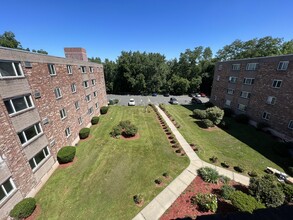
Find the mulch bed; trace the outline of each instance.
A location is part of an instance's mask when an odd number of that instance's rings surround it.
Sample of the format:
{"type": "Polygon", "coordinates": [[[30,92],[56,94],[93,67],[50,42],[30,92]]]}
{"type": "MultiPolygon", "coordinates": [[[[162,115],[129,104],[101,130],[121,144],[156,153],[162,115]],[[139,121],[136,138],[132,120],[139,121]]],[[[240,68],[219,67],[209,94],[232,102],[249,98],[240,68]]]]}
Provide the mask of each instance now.
{"type": "MultiPolygon", "coordinates": [[[[163,215],[160,219],[163,220],[167,220],[181,218],[185,218],[188,216],[194,218],[197,216],[215,214],[210,211],[207,212],[203,212],[199,210],[197,205],[192,205],[190,201],[191,197],[199,193],[211,193],[219,195],[221,186],[223,185],[223,183],[213,184],[204,182],[198,175],[193,181],[187,188],[175,201],[171,206],[163,215]]],[[[221,213],[224,214],[237,211],[233,206],[224,200],[218,198],[218,206],[217,213],[221,213]]],[[[239,184],[233,181],[229,184],[232,185],[236,188],[240,189],[244,188],[239,184]]]]}
{"type": "Polygon", "coordinates": [[[86,138],[82,139],[80,139],[80,142],[88,141],[89,139],[93,138],[93,135],[89,134],[90,135],[86,138]]]}
{"type": "Polygon", "coordinates": [[[140,138],[140,136],[138,132],[137,134],[134,135],[136,136],[130,137],[125,137],[122,135],[120,135],[120,138],[126,140],[135,140],[140,138]]]}
{"type": "Polygon", "coordinates": [[[27,220],[33,220],[37,219],[37,218],[40,214],[41,213],[41,209],[40,205],[37,204],[35,209],[34,212],[28,217],[24,219],[27,220]]]}
{"type": "Polygon", "coordinates": [[[72,162],[67,163],[63,164],[59,164],[59,168],[66,168],[70,166],[75,163],[76,163],[77,159],[77,157],[75,156],[72,162]]]}

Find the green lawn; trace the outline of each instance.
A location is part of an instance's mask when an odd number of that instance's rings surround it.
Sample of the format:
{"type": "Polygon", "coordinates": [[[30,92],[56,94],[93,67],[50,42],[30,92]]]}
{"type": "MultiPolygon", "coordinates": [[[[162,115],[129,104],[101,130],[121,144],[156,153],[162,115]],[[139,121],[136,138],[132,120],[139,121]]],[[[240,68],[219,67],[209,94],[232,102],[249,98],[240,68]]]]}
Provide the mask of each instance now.
{"type": "MultiPolygon", "coordinates": [[[[213,156],[217,157],[218,159],[217,165],[224,161],[229,162],[230,168],[228,169],[233,169],[233,166],[240,165],[244,167],[246,176],[248,171],[254,170],[260,174],[264,174],[263,170],[268,166],[273,167],[282,171],[284,170],[280,166],[282,163],[282,159],[275,155],[272,149],[272,145],[276,142],[271,137],[264,133],[256,130],[253,126],[236,123],[232,118],[224,118],[232,126],[226,131],[219,128],[210,130],[206,130],[199,127],[196,122],[197,120],[191,117],[192,111],[196,106],[182,106],[166,105],[166,108],[181,126],[179,130],[181,133],[189,143],[194,143],[201,148],[198,153],[199,157],[205,161],[209,162],[209,158],[213,156]]],[[[202,109],[202,106],[197,106],[202,109]]]]}
{"type": "Polygon", "coordinates": [[[172,178],[168,181],[164,180],[165,184],[169,182],[186,168],[189,162],[187,157],[179,157],[173,152],[165,135],[157,120],[153,110],[146,113],[144,107],[120,107],[116,106],[110,108],[107,115],[101,116],[99,124],[91,128],[91,133],[92,137],[88,140],[79,142],[77,149],[77,160],[75,164],[63,169],[58,168],[38,194],[36,195],[37,202],[41,207],[41,214],[38,219],[131,219],[163,189],[155,186],[154,179],[161,177],[163,172],[168,172],[172,178]],[[138,127],[140,138],[136,140],[127,140],[111,138],[109,134],[113,126],[117,125],[122,120],[129,120],[138,127]],[[133,196],[138,193],[142,193],[144,198],[144,206],[140,208],[135,205],[133,201],[133,196]]]}

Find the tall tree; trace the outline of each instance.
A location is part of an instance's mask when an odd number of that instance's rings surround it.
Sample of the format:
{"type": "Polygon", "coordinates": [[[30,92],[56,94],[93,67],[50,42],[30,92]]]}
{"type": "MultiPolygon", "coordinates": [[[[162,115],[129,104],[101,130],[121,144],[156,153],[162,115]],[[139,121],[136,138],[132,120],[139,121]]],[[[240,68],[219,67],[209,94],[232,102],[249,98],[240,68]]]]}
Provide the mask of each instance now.
{"type": "Polygon", "coordinates": [[[22,48],[20,42],[15,39],[15,37],[14,33],[10,31],[5,31],[3,35],[0,35],[0,46],[11,48],[22,48]]]}

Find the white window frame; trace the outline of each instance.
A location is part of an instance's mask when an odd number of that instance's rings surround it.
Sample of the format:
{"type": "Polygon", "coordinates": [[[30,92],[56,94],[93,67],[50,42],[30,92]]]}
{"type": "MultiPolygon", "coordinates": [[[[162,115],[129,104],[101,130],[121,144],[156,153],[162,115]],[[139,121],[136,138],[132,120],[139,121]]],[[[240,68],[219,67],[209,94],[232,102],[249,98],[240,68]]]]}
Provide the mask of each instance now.
{"type": "Polygon", "coordinates": [[[85,88],[89,88],[89,84],[88,80],[84,81],[83,82],[83,87],[85,88]]]}
{"type": "Polygon", "coordinates": [[[238,103],[237,109],[241,111],[246,112],[247,110],[247,105],[242,104],[238,103]]]}
{"type": "Polygon", "coordinates": [[[57,87],[54,89],[55,96],[57,100],[58,99],[62,98],[62,93],[61,88],[57,87]]]}
{"type": "Polygon", "coordinates": [[[96,79],[92,79],[91,82],[93,87],[94,86],[96,85],[96,79]]]}
{"type": "Polygon", "coordinates": [[[96,109],[100,108],[99,107],[99,103],[98,102],[96,103],[95,104],[96,109]]]}
{"type": "Polygon", "coordinates": [[[288,128],[293,130],[293,120],[290,120],[288,124],[288,128]]]}
{"type": "Polygon", "coordinates": [[[226,99],[225,104],[227,106],[231,106],[231,100],[226,99]]]}
{"type": "Polygon", "coordinates": [[[229,76],[229,82],[232,83],[236,83],[237,81],[237,77],[233,76],[229,76]]]}
{"type": "MultiPolygon", "coordinates": [[[[36,139],[42,134],[43,134],[43,130],[40,122],[37,123],[26,128],[17,134],[19,135],[17,136],[21,135],[25,142],[20,144],[23,146],[25,146],[30,143],[36,139]],[[27,137],[25,131],[33,127],[34,128],[36,135],[30,139],[27,139],[27,137]]],[[[20,137],[19,138],[20,140],[20,137]]],[[[21,143],[21,140],[20,141],[21,143]]]]}
{"type": "Polygon", "coordinates": [[[86,73],[86,66],[80,66],[81,73],[86,73]]]}
{"type": "Polygon", "coordinates": [[[89,68],[89,72],[92,73],[94,72],[94,69],[91,65],[89,68]]]}
{"type": "Polygon", "coordinates": [[[271,114],[265,111],[264,111],[262,115],[262,118],[266,120],[269,120],[270,118],[270,116],[271,114]]]}
{"type": "MultiPolygon", "coordinates": [[[[9,100],[5,100],[4,103],[7,102],[9,102],[10,105],[13,111],[13,112],[8,114],[11,116],[24,112],[34,108],[35,107],[32,99],[31,95],[24,95],[26,96],[16,97],[10,98],[9,100]],[[24,102],[26,106],[26,108],[18,111],[16,111],[13,101],[14,100],[19,98],[23,98],[24,100],[24,102]],[[30,107],[28,101],[29,100],[31,104],[31,105],[30,107]]],[[[7,110],[8,112],[8,109],[7,110]]]]}
{"type": "Polygon", "coordinates": [[[220,75],[217,75],[217,76],[216,80],[219,81],[220,79],[220,75]]]}
{"type": "Polygon", "coordinates": [[[76,110],[80,109],[79,101],[75,101],[74,106],[75,104],[75,108],[76,110]]]}
{"type": "Polygon", "coordinates": [[[272,85],[273,88],[280,88],[282,85],[282,80],[274,79],[272,85]]]}
{"type": "Polygon", "coordinates": [[[257,69],[258,63],[247,63],[246,68],[246,70],[251,71],[253,71],[257,69]]]}
{"type": "Polygon", "coordinates": [[[16,187],[11,177],[10,177],[0,184],[0,186],[5,195],[0,201],[0,205],[1,204],[5,201],[6,201],[6,199],[16,191],[16,187]],[[8,180],[9,182],[12,187],[11,191],[8,192],[6,188],[5,189],[4,185],[8,180]]]}
{"type": "Polygon", "coordinates": [[[247,99],[249,99],[251,95],[251,93],[246,91],[241,91],[240,93],[240,97],[247,99]]]}
{"type": "MultiPolygon", "coordinates": [[[[14,75],[10,76],[3,76],[1,73],[1,69],[0,72],[0,78],[11,78],[20,77],[24,77],[24,74],[22,69],[21,64],[20,62],[4,62],[7,63],[11,63],[14,73],[14,75]],[[17,65],[18,66],[19,72],[17,70],[15,66],[17,65]]],[[[3,61],[2,63],[4,63],[3,61]]]]}
{"type": "Polygon", "coordinates": [[[67,65],[67,72],[70,76],[73,72],[72,71],[72,66],[71,65],[67,65]]]}
{"type": "Polygon", "coordinates": [[[83,122],[82,117],[79,117],[78,120],[79,125],[83,124],[83,122]]]}
{"type": "Polygon", "coordinates": [[[48,64],[48,65],[50,76],[56,76],[57,74],[55,66],[55,64],[48,64]]]}
{"type": "Polygon", "coordinates": [[[280,61],[277,67],[277,71],[278,70],[284,71],[287,70],[289,62],[290,61],[280,61]]]}
{"type": "Polygon", "coordinates": [[[64,108],[60,110],[60,114],[61,120],[65,120],[63,119],[67,118],[67,113],[65,108],[64,108]]]}
{"type": "Polygon", "coordinates": [[[97,91],[94,91],[93,94],[94,98],[96,98],[98,94],[97,91]]]}
{"type": "Polygon", "coordinates": [[[65,130],[65,134],[67,138],[70,137],[71,133],[70,127],[67,127],[65,130]]]}
{"type": "Polygon", "coordinates": [[[227,89],[227,94],[232,95],[233,95],[235,90],[230,88],[227,89]]]}
{"type": "Polygon", "coordinates": [[[75,83],[72,83],[71,86],[71,91],[72,93],[76,93],[77,91],[77,87],[75,83]]]}
{"type": "Polygon", "coordinates": [[[276,102],[276,97],[272,96],[268,96],[267,99],[266,103],[272,105],[274,105],[276,102]]]}
{"type": "Polygon", "coordinates": [[[34,168],[31,167],[31,164],[29,163],[31,168],[32,168],[32,171],[34,171],[38,169],[39,167],[43,165],[46,160],[50,155],[50,152],[48,146],[47,146],[44,148],[35,155],[29,160],[30,161],[28,162],[32,161],[34,165],[34,168]],[[39,153],[43,153],[44,157],[38,164],[35,159],[35,158],[39,153]],[[47,149],[47,153],[46,151],[47,149]]]}
{"type": "Polygon", "coordinates": [[[243,84],[247,85],[251,85],[255,83],[254,82],[255,78],[244,78],[243,83],[243,84]]]}
{"type": "Polygon", "coordinates": [[[90,107],[88,110],[88,114],[91,115],[94,113],[93,108],[94,107],[90,107]]]}
{"type": "Polygon", "coordinates": [[[90,102],[91,100],[91,94],[88,94],[88,96],[87,94],[85,98],[87,102],[90,102]]]}
{"type": "Polygon", "coordinates": [[[232,70],[236,71],[240,70],[240,64],[232,64],[232,70]]]}

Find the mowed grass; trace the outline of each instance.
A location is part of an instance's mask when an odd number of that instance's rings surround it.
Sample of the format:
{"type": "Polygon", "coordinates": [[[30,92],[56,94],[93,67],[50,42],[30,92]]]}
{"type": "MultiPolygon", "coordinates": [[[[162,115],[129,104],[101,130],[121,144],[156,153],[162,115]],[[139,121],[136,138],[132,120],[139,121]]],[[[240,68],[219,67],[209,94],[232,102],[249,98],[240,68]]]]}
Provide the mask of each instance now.
{"type": "MultiPolygon", "coordinates": [[[[188,142],[196,144],[200,149],[198,153],[199,157],[205,161],[210,162],[209,158],[214,156],[218,158],[218,162],[215,164],[220,166],[221,162],[225,161],[230,165],[229,169],[233,170],[233,167],[239,165],[245,169],[244,174],[250,171],[255,171],[263,176],[265,167],[273,167],[283,172],[283,169],[278,165],[282,164],[282,159],[273,152],[272,145],[276,143],[270,136],[262,132],[258,131],[253,126],[236,123],[233,118],[224,118],[230,124],[230,128],[226,131],[219,128],[215,128],[207,130],[199,127],[196,122],[197,120],[192,117],[192,110],[196,106],[182,106],[166,105],[166,108],[181,126],[179,130],[188,142]]],[[[198,107],[202,109],[202,105],[198,107]]]]}
{"type": "Polygon", "coordinates": [[[146,113],[144,107],[126,107],[116,106],[110,108],[107,114],[102,116],[98,125],[92,126],[91,131],[91,138],[80,142],[77,147],[77,162],[66,168],[58,168],[38,194],[36,195],[37,202],[41,207],[41,213],[38,219],[125,219],[131,219],[157,195],[164,188],[155,186],[154,180],[159,177],[167,184],[187,167],[189,162],[187,157],[178,157],[172,150],[166,136],[159,124],[153,111],[149,106],[146,113]],[[140,138],[136,140],[127,140],[111,138],[109,134],[112,128],[122,120],[129,120],[138,127],[138,131],[140,138]],[[139,193],[143,194],[144,201],[144,206],[140,208],[134,204],[133,196],[139,193]],[[168,181],[161,177],[163,172],[168,172],[172,178],[168,181]]]}

